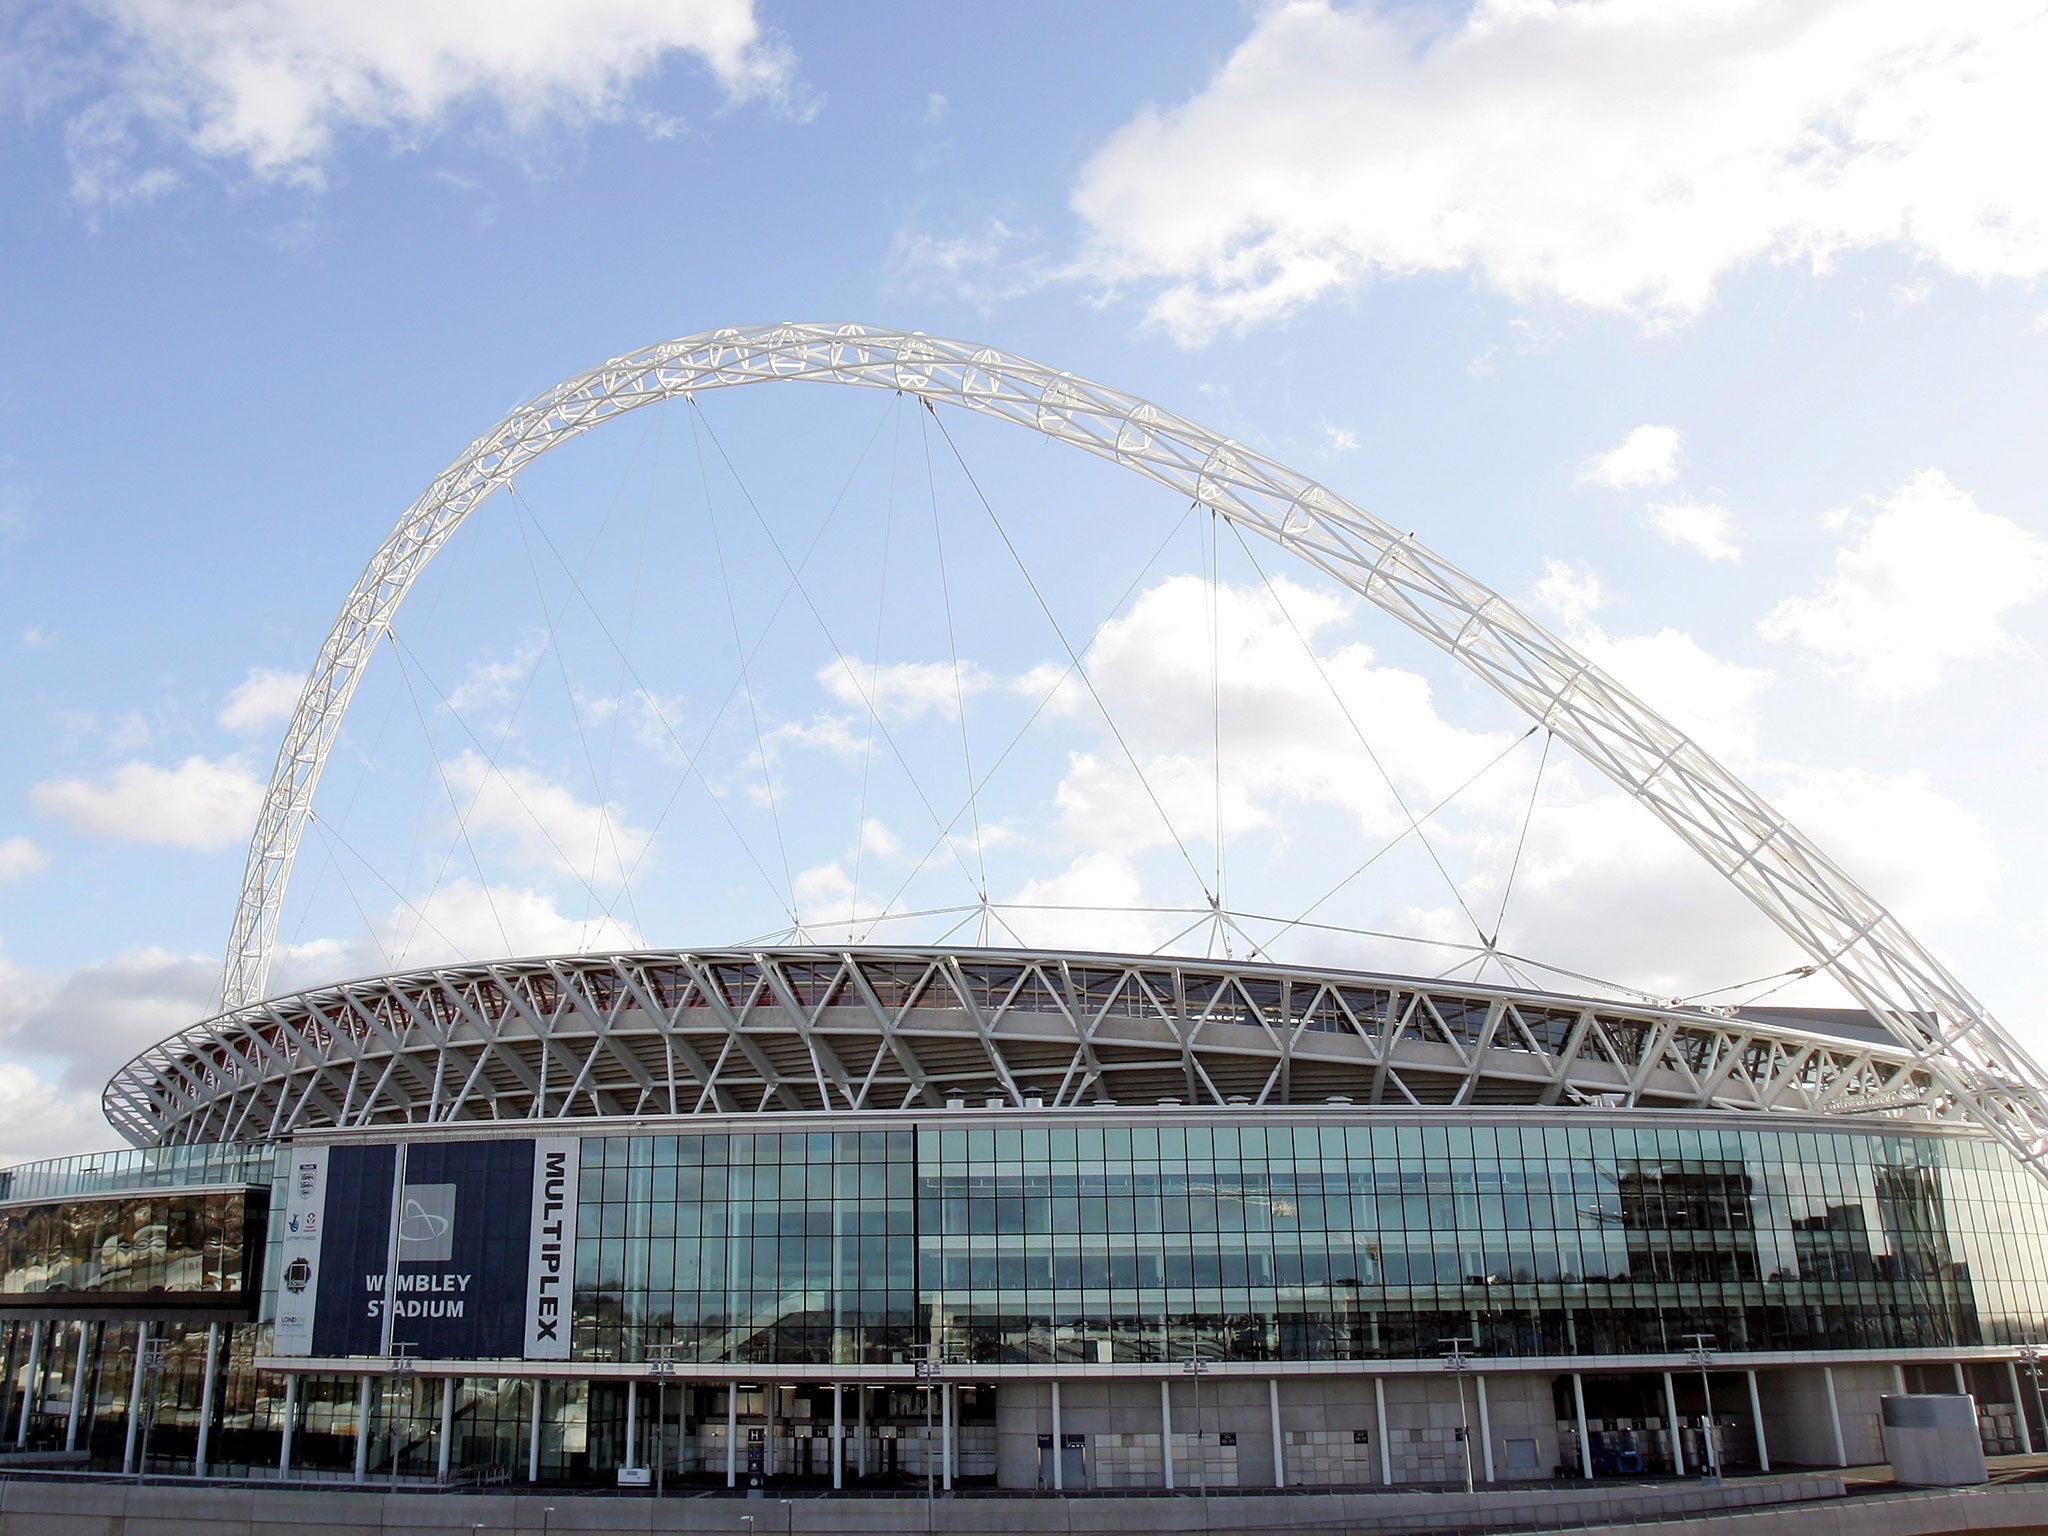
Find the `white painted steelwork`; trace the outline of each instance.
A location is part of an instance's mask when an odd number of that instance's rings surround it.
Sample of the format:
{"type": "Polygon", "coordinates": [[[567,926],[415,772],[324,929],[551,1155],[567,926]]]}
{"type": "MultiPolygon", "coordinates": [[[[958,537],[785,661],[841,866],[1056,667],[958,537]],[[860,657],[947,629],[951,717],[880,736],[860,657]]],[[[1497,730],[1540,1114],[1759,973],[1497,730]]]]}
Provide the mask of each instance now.
{"type": "Polygon", "coordinates": [[[481,962],[380,976],[246,1005],[152,1047],[117,1073],[104,1096],[109,1120],[135,1143],[228,1141],[345,1126],[580,1119],[589,1117],[944,1108],[949,1099],[1016,1106],[1233,1107],[1600,1105],[1827,1113],[1881,1100],[1891,1114],[1929,1079],[1902,1047],[1810,1033],[1793,1024],[1454,983],[1266,964],[1068,953],[884,947],[792,947],[769,950],[654,951],[481,962]]]}
{"type": "Polygon", "coordinates": [[[510,414],[462,453],[400,518],[351,592],[320,651],[285,737],[253,839],[224,967],[223,1007],[239,1008],[262,995],[283,893],[325,759],[364,667],[419,571],[476,505],[547,449],[632,408],[704,390],[778,381],[806,381],[901,391],[1011,421],[1128,467],[1292,552],[1451,654],[1641,802],[1749,899],[1895,1035],[1931,1077],[1946,1106],[1991,1130],[2038,1175],[2048,1180],[2048,1078],[1982,1005],[1890,913],[1773,808],[1674,726],[1502,597],[1403,533],[1291,469],[1141,399],[987,347],[850,324],[791,324],[710,332],[648,347],[566,380],[510,414]]]}

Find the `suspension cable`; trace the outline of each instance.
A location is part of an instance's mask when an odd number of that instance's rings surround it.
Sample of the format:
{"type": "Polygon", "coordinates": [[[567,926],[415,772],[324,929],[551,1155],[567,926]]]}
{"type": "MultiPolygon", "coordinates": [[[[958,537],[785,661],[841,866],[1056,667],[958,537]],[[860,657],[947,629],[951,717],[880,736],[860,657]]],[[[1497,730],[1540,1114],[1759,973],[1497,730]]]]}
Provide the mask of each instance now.
{"type": "Polygon", "coordinates": [[[1220,900],[1200,870],[1089,674],[1080,655],[1066,635],[1032,575],[935,408],[926,400],[926,412],[936,421],[945,440],[1054,633],[1069,656],[1072,675],[1078,676],[1093,698],[1101,716],[1207,901],[1214,907],[1220,900]]]}

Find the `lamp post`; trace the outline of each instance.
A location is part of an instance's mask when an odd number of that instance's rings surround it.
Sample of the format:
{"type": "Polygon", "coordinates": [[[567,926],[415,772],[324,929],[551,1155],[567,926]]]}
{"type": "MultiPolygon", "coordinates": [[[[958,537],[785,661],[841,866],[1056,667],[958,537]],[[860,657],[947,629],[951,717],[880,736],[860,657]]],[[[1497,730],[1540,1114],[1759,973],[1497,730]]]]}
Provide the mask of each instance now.
{"type": "Polygon", "coordinates": [[[675,1375],[674,1344],[652,1346],[649,1352],[648,1372],[657,1385],[657,1416],[655,1440],[655,1493],[657,1498],[662,1496],[664,1489],[666,1423],[665,1400],[666,1387],[675,1375]]]}
{"type": "Polygon", "coordinates": [[[1459,1433],[1463,1451],[1464,1483],[1468,1494],[1474,1493],[1474,1483],[1469,1419],[1467,1415],[1463,1381],[1464,1375],[1470,1367],[1470,1357],[1464,1347],[1476,1342],[1462,1336],[1438,1340],[1443,1349],[1445,1368],[1454,1373],[1458,1392],[1461,1424],[1459,1433]]]}
{"type": "Polygon", "coordinates": [[[400,1431],[399,1405],[409,1405],[410,1385],[416,1373],[416,1363],[408,1352],[416,1346],[411,1343],[393,1342],[389,1359],[389,1376],[392,1387],[393,1405],[390,1412],[390,1452],[391,1460],[390,1485],[395,1491],[399,1481],[399,1466],[402,1445],[400,1431]]]}
{"type": "Polygon", "coordinates": [[[2040,1369],[2042,1352],[2040,1348],[2031,1344],[2025,1344],[2018,1348],[2018,1358],[2026,1367],[2031,1377],[2036,1398],[2036,1405],[2044,1424],[2044,1432],[2048,1432],[2048,1401],[2044,1401],[2043,1396],[2040,1369]]]}
{"type": "Polygon", "coordinates": [[[1722,1474],[1711,1397],[1711,1389],[1708,1368],[1713,1356],[1714,1336],[1696,1332],[1685,1336],[1690,1341],[1686,1355],[1697,1367],[1701,1376],[1705,1409],[1703,1436],[1706,1466],[1703,1479],[1717,1482],[1722,1474]]]}
{"type": "Polygon", "coordinates": [[[151,1438],[158,1409],[161,1379],[166,1367],[166,1339],[153,1337],[142,1341],[142,1368],[145,1386],[140,1454],[138,1459],[136,1476],[139,1483],[147,1473],[151,1438]]]}
{"type": "Polygon", "coordinates": [[[922,1383],[925,1396],[925,1429],[924,1452],[928,1533],[934,1529],[934,1487],[932,1454],[934,1401],[943,1373],[943,1346],[933,1343],[913,1346],[915,1375],[922,1383]]]}
{"type": "MultiPolygon", "coordinates": [[[[1199,1493],[1206,1506],[1206,1463],[1200,1383],[1209,1363],[1197,1354],[1191,1354],[1182,1361],[1183,1372],[1192,1378],[1194,1390],[1195,1432],[1195,1450],[1199,1493]]],[[[1171,1446],[1166,1452],[1171,1459],[1171,1446]]]]}

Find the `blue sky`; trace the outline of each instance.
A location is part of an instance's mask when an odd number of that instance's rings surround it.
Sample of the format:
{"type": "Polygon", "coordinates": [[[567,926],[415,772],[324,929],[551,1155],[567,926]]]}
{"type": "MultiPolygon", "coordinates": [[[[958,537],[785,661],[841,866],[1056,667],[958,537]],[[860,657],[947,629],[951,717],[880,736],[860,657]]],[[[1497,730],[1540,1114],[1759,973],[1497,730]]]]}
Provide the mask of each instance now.
{"type": "MultiPolygon", "coordinates": [[[[0,15],[0,1161],[106,1143],[96,1092],[111,1064],[210,1010],[249,827],[292,691],[370,549],[443,464],[515,402],[604,357],[665,337],[784,318],[862,320],[985,342],[1145,396],[1289,462],[1399,523],[1584,646],[1782,805],[1915,926],[2021,1037],[2043,1045],[2048,827],[2041,803],[2048,229],[2038,7],[1868,3],[1055,6],[1034,11],[598,0],[533,7],[108,0],[0,15]]],[[[1411,843],[1345,899],[1343,923],[1448,939],[1518,871],[1509,933],[1521,951],[1672,996],[1775,973],[1799,958],[1582,767],[1549,759],[1522,839],[1536,760],[1511,713],[1376,616],[1222,533],[1212,601],[1203,526],[1128,477],[979,421],[950,421],[974,485],[915,411],[881,398],[754,391],[618,426],[559,452],[450,544],[363,687],[318,807],[342,842],[309,840],[285,919],[282,982],[511,948],[733,941],[848,908],[852,876],[946,904],[976,883],[1025,906],[1186,906],[1190,864],[1215,872],[1214,805],[1244,909],[1288,912],[1388,836],[1390,798],[1329,698],[1357,706],[1403,794],[1423,804],[1508,753],[1440,827],[1456,896],[1411,843]],[[955,854],[917,876],[925,788],[952,793],[1024,723],[1062,652],[977,503],[977,483],[1018,543],[1148,772],[1139,778],[1072,686],[1056,694],[955,854]],[[779,559],[760,529],[815,530],[839,495],[807,616],[763,617],[779,559]],[[834,655],[866,667],[915,773],[874,749],[834,655]],[[637,635],[629,677],[591,613],[637,635]],[[536,547],[586,551],[582,589],[536,547]],[[724,715],[740,648],[763,658],[724,715]],[[675,760],[705,732],[700,779],[675,760]]],[[[1025,938],[1149,945],[1178,923],[1042,916],[1025,938]]],[[[1299,953],[1440,970],[1439,955],[1332,937],[1299,953]]]]}

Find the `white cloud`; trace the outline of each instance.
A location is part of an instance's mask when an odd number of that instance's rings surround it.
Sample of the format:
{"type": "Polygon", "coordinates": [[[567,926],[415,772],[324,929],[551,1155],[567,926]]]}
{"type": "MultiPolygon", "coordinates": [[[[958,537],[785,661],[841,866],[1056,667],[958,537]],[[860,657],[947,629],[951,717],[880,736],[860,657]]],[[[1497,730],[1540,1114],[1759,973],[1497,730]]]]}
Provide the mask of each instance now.
{"type": "Polygon", "coordinates": [[[97,1090],[64,1087],[38,1075],[32,1068],[18,1062],[0,1062],[0,1167],[87,1152],[108,1150],[120,1142],[102,1115],[97,1090]]]}
{"type": "Polygon", "coordinates": [[[1714,656],[1686,632],[1668,627],[1652,635],[1611,636],[1592,617],[1607,600],[1596,572],[1552,559],[1531,594],[1532,604],[1556,615],[1568,641],[1642,700],[1713,753],[1742,763],[1755,757],[1757,729],[1756,701],[1773,680],[1770,671],[1745,667],[1714,656]]]}
{"type": "Polygon", "coordinates": [[[1095,852],[1078,855],[1067,867],[1051,877],[1026,883],[1010,900],[1016,907],[1040,910],[1005,910],[1002,921],[1028,945],[1117,953],[1147,953],[1168,939],[1179,923],[1170,924],[1157,915],[1132,910],[1148,904],[1142,881],[1132,863],[1119,852],[1095,852]]]}
{"type": "Polygon", "coordinates": [[[1324,422],[1322,428],[1328,442],[1328,452],[1334,455],[1342,455],[1355,451],[1360,443],[1355,431],[1324,422]]]}
{"type": "Polygon", "coordinates": [[[1017,229],[998,216],[963,232],[948,234],[909,224],[894,235],[884,266],[884,285],[891,291],[913,296],[936,296],[969,304],[985,314],[997,303],[1035,290],[1057,275],[1041,258],[1027,253],[1034,238],[1030,232],[1017,229]]]}
{"type": "Polygon", "coordinates": [[[20,643],[27,648],[37,650],[53,649],[58,640],[55,633],[38,625],[30,624],[20,632],[20,643]]]}
{"type": "Polygon", "coordinates": [[[984,669],[970,661],[963,661],[958,668],[944,662],[911,662],[872,666],[841,658],[818,670],[817,679],[839,703],[865,712],[870,708],[891,724],[915,719],[929,713],[957,720],[960,699],[988,691],[997,683],[984,669]]]}
{"type": "Polygon", "coordinates": [[[49,858],[46,852],[26,836],[12,836],[0,840],[0,886],[24,880],[48,867],[49,858]]]}
{"type": "Polygon", "coordinates": [[[463,679],[445,696],[448,708],[459,713],[484,707],[510,704],[521,696],[535,664],[548,648],[551,639],[545,632],[531,631],[526,634],[508,659],[475,662],[466,668],[463,679]]]}
{"type": "Polygon", "coordinates": [[[2048,181],[2036,174],[2031,148],[2048,138],[2048,16],[2005,0],[1818,0],[1794,7],[1762,0],[1483,0],[1467,9],[1367,5],[1339,11],[1324,0],[1295,0],[1260,8],[1250,34],[1188,102],[1140,111],[1082,169],[1071,200],[1089,229],[1079,267],[1102,283],[1152,288],[1151,317],[1189,342],[1269,320],[1375,277],[1465,271],[1519,302],[1552,299],[1669,324],[1698,314],[1727,273],[1760,259],[1822,267],[1842,252],[1888,243],[1964,277],[2033,279],[2048,269],[2048,181]]]}
{"type": "Polygon", "coordinates": [[[1757,700],[1773,681],[1770,671],[1746,667],[1716,657],[1685,632],[1668,627],[1652,635],[1610,637],[1596,627],[1584,626],[1572,635],[1573,642],[1603,669],[1713,754],[1740,764],[1757,756],[1757,700]]]}
{"type": "Polygon", "coordinates": [[[472,835],[497,834],[506,840],[516,861],[530,869],[554,871],[593,884],[617,884],[645,853],[651,834],[626,824],[617,805],[585,803],[566,787],[537,772],[516,767],[491,767],[475,752],[465,752],[448,764],[447,776],[472,835]]]}
{"type": "Polygon", "coordinates": [[[1682,438],[1680,431],[1670,426],[1647,424],[1634,428],[1617,446],[1586,461],[1579,474],[1578,481],[1620,489],[1670,485],[1677,477],[1682,438]]]}
{"type": "Polygon", "coordinates": [[[1812,593],[1783,600],[1759,627],[1766,639],[1796,642],[1847,673],[1859,694],[1893,702],[1934,688],[1950,663],[2008,652],[2016,644],[2003,626],[2006,614],[2048,589],[2048,543],[2008,519],[1986,512],[1935,468],[1912,476],[1888,498],[1875,500],[1874,511],[1838,514],[1832,521],[1851,535],[1837,550],[1833,570],[1812,593]]]}
{"type": "Polygon", "coordinates": [[[303,674],[255,666],[228,694],[216,718],[219,726],[238,733],[259,731],[290,719],[305,681],[303,674]]]}
{"type": "Polygon", "coordinates": [[[1733,521],[1727,509],[1717,504],[1683,499],[1677,501],[1653,504],[1648,509],[1652,524],[1665,539],[1675,545],[1693,550],[1709,561],[1740,561],[1742,550],[1736,539],[1733,521]]]}
{"type": "MultiPolygon", "coordinates": [[[[1284,806],[1311,804],[1340,809],[1367,836],[1397,831],[1406,820],[1357,735],[1363,729],[1380,764],[1410,800],[1441,797],[1502,748],[1509,738],[1461,729],[1438,714],[1429,683],[1418,674],[1376,664],[1369,646],[1330,643],[1356,607],[1351,600],[1279,578],[1272,587],[1223,585],[1215,591],[1215,698],[1224,746],[1221,793],[1224,837],[1279,825],[1284,806]]],[[[1074,847],[1132,853],[1178,840],[1214,843],[1218,791],[1212,744],[1212,658],[1209,586],[1195,576],[1175,576],[1141,593],[1124,616],[1100,626],[1086,660],[1095,695],[1078,686],[1060,689],[1047,712],[1094,721],[1098,694],[1117,723],[1122,745],[1105,733],[1094,748],[1074,751],[1056,794],[1063,827],[1074,847]],[[1143,767],[1142,783],[1125,750],[1143,767]]]]}
{"type": "Polygon", "coordinates": [[[1553,559],[1546,561],[1544,576],[1532,587],[1531,598],[1533,604],[1554,614],[1569,628],[1583,625],[1606,603],[1606,595],[1597,574],[1588,567],[1575,567],[1566,562],[1553,559]]]}
{"type": "Polygon", "coordinates": [[[233,757],[216,761],[193,755],[172,769],[138,761],[124,764],[97,781],[79,778],[41,782],[30,789],[30,802],[40,813],[60,820],[75,831],[119,842],[159,844],[206,851],[218,850],[248,839],[253,829],[265,786],[241,760],[233,757]]]}
{"type": "Polygon", "coordinates": [[[792,62],[786,50],[764,34],[750,0],[570,0],[548,5],[504,5],[485,0],[442,0],[425,6],[397,0],[228,0],[97,0],[106,23],[107,91],[73,117],[69,131],[75,195],[88,202],[146,199],[167,192],[179,178],[169,166],[135,167],[138,123],[208,159],[239,162],[258,178],[319,186],[336,138],[354,129],[385,133],[401,143],[424,139],[465,109],[486,109],[516,132],[638,118],[633,91],[679,54],[706,67],[729,99],[792,96],[792,62]]]}

